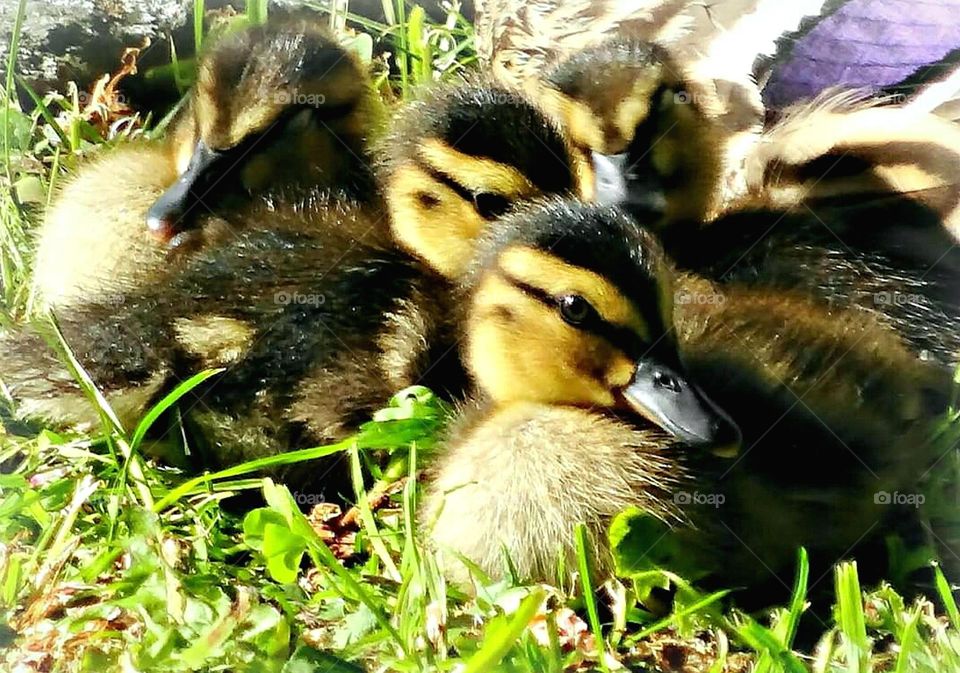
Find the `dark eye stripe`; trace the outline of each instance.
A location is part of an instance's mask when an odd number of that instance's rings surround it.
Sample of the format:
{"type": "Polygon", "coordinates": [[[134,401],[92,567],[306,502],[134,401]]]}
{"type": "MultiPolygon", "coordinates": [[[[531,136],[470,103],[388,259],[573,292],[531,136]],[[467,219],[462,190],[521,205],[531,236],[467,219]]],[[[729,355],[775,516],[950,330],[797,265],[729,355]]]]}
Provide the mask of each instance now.
{"type": "Polygon", "coordinates": [[[239,160],[255,149],[263,149],[268,147],[286,132],[288,123],[298,114],[304,110],[309,110],[312,118],[320,122],[331,121],[351,114],[357,106],[356,101],[329,106],[291,105],[281,111],[277,118],[262,132],[250,134],[242,138],[240,142],[232,147],[218,151],[226,159],[239,160]]]}
{"type": "MultiPolygon", "coordinates": [[[[644,343],[640,336],[630,329],[621,325],[614,324],[606,320],[594,309],[592,318],[586,320],[575,328],[591,333],[604,339],[631,358],[638,359],[653,346],[644,343]]],[[[499,274],[513,286],[555,311],[558,307],[558,298],[543,290],[518,279],[501,269],[499,274]]]]}
{"type": "Polygon", "coordinates": [[[468,203],[474,205],[475,194],[453,179],[448,175],[436,169],[432,166],[418,159],[416,159],[416,165],[433,179],[454,191],[457,195],[468,203]]]}

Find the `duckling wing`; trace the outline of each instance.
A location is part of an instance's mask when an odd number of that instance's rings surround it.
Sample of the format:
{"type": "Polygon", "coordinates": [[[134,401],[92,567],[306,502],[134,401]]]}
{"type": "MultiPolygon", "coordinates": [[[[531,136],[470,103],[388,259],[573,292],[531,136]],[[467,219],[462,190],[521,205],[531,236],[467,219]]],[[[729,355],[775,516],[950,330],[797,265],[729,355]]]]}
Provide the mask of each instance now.
{"type": "Polygon", "coordinates": [[[960,350],[960,252],[937,213],[910,198],[888,195],[882,198],[864,197],[860,202],[847,198],[810,208],[789,210],[763,209],[732,213],[693,233],[680,226],[665,233],[668,249],[680,265],[727,285],[766,289],[772,297],[798,295],[817,301],[823,310],[862,310],[894,330],[920,358],[949,368],[957,363],[960,350]]]}
{"type": "MultiPolygon", "coordinates": [[[[390,348],[385,336],[395,325],[395,317],[423,280],[420,268],[391,249],[367,246],[336,230],[289,230],[268,226],[244,232],[228,244],[202,252],[177,274],[139,292],[126,294],[118,304],[87,304],[68,308],[59,317],[64,337],[95,382],[104,389],[110,399],[123,399],[133,420],[174,384],[205,368],[219,367],[225,370],[191,393],[184,411],[212,447],[214,463],[223,464],[342,438],[384,403],[397,388],[418,382],[431,357],[424,354],[435,334],[427,330],[411,340],[422,350],[390,348]],[[152,385],[149,395],[141,395],[146,381],[152,385]],[[340,234],[353,243],[337,244],[340,234]]],[[[11,391],[26,413],[38,413],[61,422],[74,422],[73,402],[82,399],[65,368],[43,348],[42,338],[33,336],[16,342],[0,356],[0,376],[13,378],[11,391]]]]}

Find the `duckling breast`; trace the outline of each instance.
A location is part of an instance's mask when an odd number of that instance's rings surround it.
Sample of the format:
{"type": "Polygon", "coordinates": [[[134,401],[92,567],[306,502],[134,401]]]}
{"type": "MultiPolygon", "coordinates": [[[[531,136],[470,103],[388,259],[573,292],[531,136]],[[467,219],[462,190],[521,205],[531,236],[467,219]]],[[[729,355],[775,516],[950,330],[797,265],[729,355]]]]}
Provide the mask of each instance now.
{"type": "Polygon", "coordinates": [[[573,528],[585,522],[598,555],[598,568],[609,569],[611,565],[605,530],[612,516],[633,505],[668,523],[679,523],[683,518],[671,495],[687,478],[686,471],[660,430],[642,429],[585,409],[529,404],[494,410],[478,408],[453,429],[444,454],[432,468],[422,518],[425,533],[440,552],[448,578],[458,584],[469,585],[470,573],[455,554],[468,558],[493,577],[504,576],[506,553],[523,579],[553,581],[559,559],[569,568],[576,568],[573,528]]]}

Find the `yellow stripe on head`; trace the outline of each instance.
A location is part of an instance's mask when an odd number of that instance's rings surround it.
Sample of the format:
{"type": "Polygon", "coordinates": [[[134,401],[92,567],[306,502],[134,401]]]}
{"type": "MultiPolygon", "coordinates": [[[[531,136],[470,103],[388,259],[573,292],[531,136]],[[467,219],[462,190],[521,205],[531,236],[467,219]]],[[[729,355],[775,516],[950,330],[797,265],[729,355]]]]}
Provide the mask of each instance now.
{"type": "Polygon", "coordinates": [[[435,170],[445,175],[466,189],[476,193],[494,193],[511,199],[528,198],[538,195],[539,191],[523,173],[514,167],[489,159],[467,155],[436,139],[426,139],[419,150],[420,156],[435,170]]]}
{"type": "MultiPolygon", "coordinates": [[[[659,85],[659,80],[644,77],[634,82],[632,89],[628,95],[622,99],[620,103],[615,109],[613,115],[613,122],[627,145],[633,140],[637,127],[649,117],[651,110],[651,98],[659,85]]],[[[617,152],[626,150],[626,145],[622,149],[617,152]]]]}
{"type": "Polygon", "coordinates": [[[604,147],[604,141],[603,122],[587,104],[570,98],[553,89],[545,89],[539,97],[540,104],[566,132],[576,146],[593,149],[599,151],[604,147]]]}
{"type": "Polygon", "coordinates": [[[415,164],[407,162],[397,167],[388,181],[386,188],[386,198],[390,212],[392,232],[400,245],[423,260],[445,277],[455,277],[464,271],[474,252],[476,240],[485,223],[471,203],[464,200],[460,195],[415,164]]]}

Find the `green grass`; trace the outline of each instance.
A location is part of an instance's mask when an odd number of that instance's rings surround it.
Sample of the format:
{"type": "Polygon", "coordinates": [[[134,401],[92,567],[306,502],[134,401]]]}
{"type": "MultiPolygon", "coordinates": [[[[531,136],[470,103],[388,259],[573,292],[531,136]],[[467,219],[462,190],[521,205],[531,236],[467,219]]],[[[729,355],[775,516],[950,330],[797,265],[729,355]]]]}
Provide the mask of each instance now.
{"type": "MultiPolygon", "coordinates": [[[[863,591],[854,564],[839,565],[835,574],[835,616],[812,653],[794,649],[798,622],[805,610],[809,575],[806,555],[799,552],[792,600],[765,619],[723,609],[728,592],[703,593],[673,570],[652,565],[620,576],[607,587],[554,588],[480,579],[478,595],[472,599],[445,583],[433,554],[417,541],[417,466],[429,456],[450,410],[423,388],[401,393],[353,437],[336,445],[298,451],[194,477],[145,456],[147,430],[211,372],[202,373],[176,388],[133,428],[124,427],[53,329],[50,336],[102,417],[102,427],[82,435],[43,430],[32,436],[0,436],[0,670],[109,671],[331,671],[524,671],[615,670],[622,664],[652,671],[664,648],[705,647],[704,672],[737,671],[753,666],[758,673],[898,671],[960,671],[960,615],[946,579],[938,573],[936,586],[946,614],[939,614],[927,600],[909,604],[888,585],[863,591]],[[315,459],[344,452],[352,466],[359,524],[338,532],[306,518],[287,488],[254,475],[263,468],[315,459]],[[267,505],[241,515],[221,506],[226,497],[243,490],[260,490],[267,505]],[[649,590],[668,583],[678,587],[677,599],[667,613],[647,611],[649,590]],[[363,483],[389,497],[387,506],[371,507],[363,483]],[[603,613],[598,598],[610,594],[620,597],[603,613]],[[334,554],[345,547],[354,550],[346,564],[334,554]]],[[[64,172],[85,155],[144,132],[136,123],[118,137],[104,139],[86,117],[74,91],[40,97],[28,92],[37,107],[27,113],[6,93],[2,108],[4,169],[0,173],[0,317],[6,324],[29,315],[30,232],[64,172]]],[[[470,27],[456,11],[442,24],[431,23],[419,7],[384,1],[387,26],[351,14],[348,2],[309,3],[328,12],[330,25],[344,33],[368,59],[379,43],[397,55],[392,72],[381,65],[380,87],[388,101],[408,99],[419,85],[467,70],[474,60],[470,27]]],[[[584,529],[577,530],[580,576],[587,576],[591,546],[584,529]]],[[[614,548],[636,521],[628,512],[616,525],[614,548]]],[[[266,3],[250,5],[243,21],[263,21],[266,3]]],[[[8,66],[4,92],[14,87],[15,47],[8,66]]],[[[189,61],[173,68],[189,80],[189,61]]],[[[198,29],[193,36],[197,46],[207,37],[198,29]]]]}

